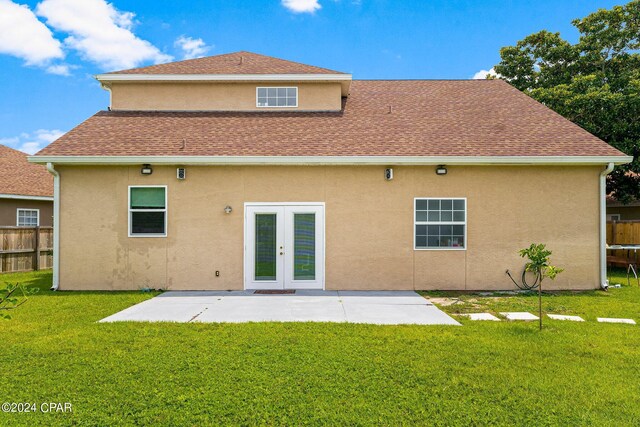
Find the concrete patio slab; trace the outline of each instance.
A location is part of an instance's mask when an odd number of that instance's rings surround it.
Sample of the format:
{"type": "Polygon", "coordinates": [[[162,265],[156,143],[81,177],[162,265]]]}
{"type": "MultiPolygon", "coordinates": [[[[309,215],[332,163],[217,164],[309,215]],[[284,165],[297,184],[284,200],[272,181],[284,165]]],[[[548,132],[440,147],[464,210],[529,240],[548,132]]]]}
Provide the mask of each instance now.
{"type": "Polygon", "coordinates": [[[504,316],[509,320],[514,321],[530,321],[539,320],[539,317],[527,312],[501,312],[500,314],[504,316]]]}
{"type": "Polygon", "coordinates": [[[464,316],[469,318],[470,320],[475,321],[500,321],[500,319],[490,313],[463,313],[465,314],[460,314],[460,316],[464,316]]]}
{"type": "Polygon", "coordinates": [[[163,304],[161,300],[156,300],[157,297],[152,299],[128,308],[122,311],[101,320],[100,322],[129,321],[141,321],[156,322],[160,321],[173,322],[189,322],[204,309],[203,305],[197,304],[177,302],[173,304],[163,304]]]}
{"type": "Polygon", "coordinates": [[[597,321],[603,323],[617,323],[632,324],[636,324],[635,320],[626,318],[597,318],[597,321]]]}
{"type": "Polygon", "coordinates": [[[580,322],[584,322],[584,319],[579,316],[571,315],[570,315],[569,315],[547,314],[548,317],[552,319],[558,320],[575,321],[580,322]]]}
{"type": "Polygon", "coordinates": [[[174,322],[228,322],[232,323],[253,322],[340,322],[394,325],[403,324],[436,325],[459,325],[458,322],[440,310],[423,297],[414,292],[374,291],[315,291],[301,290],[291,294],[255,294],[251,291],[217,291],[207,292],[169,291],[103,319],[99,322],[138,321],[157,322],[161,321],[174,322]]]}

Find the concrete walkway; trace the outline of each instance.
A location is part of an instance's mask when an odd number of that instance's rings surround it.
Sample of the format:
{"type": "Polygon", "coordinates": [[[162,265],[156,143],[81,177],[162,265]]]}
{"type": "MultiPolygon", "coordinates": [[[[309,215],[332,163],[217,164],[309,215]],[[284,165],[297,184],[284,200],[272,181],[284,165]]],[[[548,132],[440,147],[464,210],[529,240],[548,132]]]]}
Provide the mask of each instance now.
{"type": "Polygon", "coordinates": [[[151,322],[229,322],[233,323],[252,322],[340,322],[388,325],[408,324],[431,325],[459,325],[458,322],[434,306],[431,302],[412,291],[319,291],[299,290],[292,294],[283,294],[273,295],[255,294],[251,291],[174,291],[166,292],[101,320],[100,322],[134,321],[151,322]]]}

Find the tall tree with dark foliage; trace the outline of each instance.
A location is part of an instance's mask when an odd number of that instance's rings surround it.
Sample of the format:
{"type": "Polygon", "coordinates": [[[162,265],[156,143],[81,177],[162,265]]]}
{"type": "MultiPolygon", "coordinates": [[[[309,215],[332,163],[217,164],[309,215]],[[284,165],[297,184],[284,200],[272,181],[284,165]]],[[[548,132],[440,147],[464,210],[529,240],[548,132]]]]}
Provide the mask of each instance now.
{"type": "Polygon", "coordinates": [[[526,37],[514,46],[505,47],[500,50],[501,62],[494,67],[498,78],[504,79],[514,86],[620,150],[634,157],[632,164],[618,166],[609,177],[607,183],[608,191],[624,204],[640,196],[640,0],[635,0],[623,6],[616,6],[609,10],[600,9],[581,19],[575,19],[572,23],[580,32],[579,42],[573,44],[563,39],[559,33],[552,33],[544,30],[526,37]]]}

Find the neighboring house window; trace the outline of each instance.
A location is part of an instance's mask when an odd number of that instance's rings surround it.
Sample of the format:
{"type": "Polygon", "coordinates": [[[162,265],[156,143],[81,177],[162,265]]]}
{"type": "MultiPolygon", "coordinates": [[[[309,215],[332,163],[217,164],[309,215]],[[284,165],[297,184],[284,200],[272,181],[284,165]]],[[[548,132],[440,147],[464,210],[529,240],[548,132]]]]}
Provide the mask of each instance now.
{"type": "Polygon", "coordinates": [[[607,217],[607,221],[620,221],[621,217],[620,214],[608,214],[607,217]]]}
{"type": "Polygon", "coordinates": [[[297,107],[298,103],[298,92],[297,87],[257,87],[257,107],[297,107]]]}
{"type": "Polygon", "coordinates": [[[416,198],[415,203],[415,222],[414,237],[415,249],[465,249],[466,245],[466,198],[449,198],[445,199],[433,198],[416,198]]]}
{"type": "Polygon", "coordinates": [[[39,226],[39,209],[26,209],[18,208],[17,211],[17,226],[26,227],[35,227],[39,226]]]}
{"type": "Polygon", "coordinates": [[[167,224],[167,190],[166,186],[129,186],[129,237],[165,237],[167,224]]]}

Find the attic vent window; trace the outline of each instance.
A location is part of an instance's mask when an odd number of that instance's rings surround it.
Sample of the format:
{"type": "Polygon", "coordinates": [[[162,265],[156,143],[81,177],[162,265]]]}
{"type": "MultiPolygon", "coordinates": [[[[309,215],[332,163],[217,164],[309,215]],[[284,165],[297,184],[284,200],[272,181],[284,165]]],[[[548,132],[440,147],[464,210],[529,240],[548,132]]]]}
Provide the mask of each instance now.
{"type": "Polygon", "coordinates": [[[298,107],[298,91],[297,87],[257,87],[257,107],[298,107]]]}

